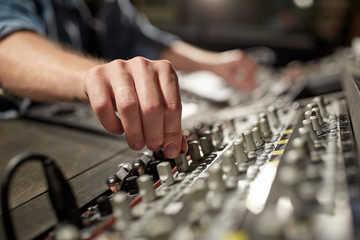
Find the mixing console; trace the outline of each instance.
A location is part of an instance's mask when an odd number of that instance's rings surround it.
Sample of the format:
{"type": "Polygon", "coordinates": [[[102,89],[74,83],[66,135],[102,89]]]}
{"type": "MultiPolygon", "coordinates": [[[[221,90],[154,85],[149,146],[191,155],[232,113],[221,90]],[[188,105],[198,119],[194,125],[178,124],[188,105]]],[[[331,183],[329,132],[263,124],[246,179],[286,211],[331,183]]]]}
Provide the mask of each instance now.
{"type": "MultiPolygon", "coordinates": [[[[296,64],[279,72],[264,66],[259,68],[257,78],[260,85],[253,93],[240,94],[216,87],[214,92],[203,95],[186,86],[186,82],[195,82],[182,76],[183,129],[189,148],[188,152],[182,153],[175,159],[167,159],[162,152],[144,151],[134,158],[134,153],[122,152],[122,157],[109,175],[103,178],[105,193],[82,208],[80,229],[67,223],[58,224],[47,237],[64,240],[69,239],[129,240],[150,239],[193,240],[197,239],[216,240],[276,239],[297,240],[351,240],[360,239],[360,180],[357,150],[360,142],[358,138],[360,117],[357,104],[360,100],[358,59],[346,51],[303,66],[296,64]],[[295,100],[307,84],[329,83],[329,79],[343,81],[344,91],[299,100],[295,100]],[[205,98],[212,95],[216,97],[205,98]]],[[[80,104],[57,103],[49,105],[34,105],[25,116],[34,120],[108,136],[99,124],[88,105],[80,104]]],[[[209,81],[211,77],[204,73],[198,73],[209,81]]],[[[116,141],[126,142],[124,138],[115,136],[116,141]]],[[[117,162],[112,158],[111,164],[117,162]]]]}
{"type": "MultiPolygon", "coordinates": [[[[160,153],[145,152],[131,163],[119,165],[113,175],[106,181],[113,194],[109,197],[99,199],[98,203],[83,214],[83,220],[89,225],[81,231],[81,238],[117,239],[356,239],[358,226],[359,186],[358,167],[355,155],[349,118],[346,111],[346,102],[342,95],[329,98],[317,97],[304,104],[296,103],[277,109],[271,106],[266,111],[213,123],[200,124],[195,128],[185,131],[190,150],[174,159],[167,159],[160,153]]],[[[66,230],[66,225],[58,233],[66,230]]]]}

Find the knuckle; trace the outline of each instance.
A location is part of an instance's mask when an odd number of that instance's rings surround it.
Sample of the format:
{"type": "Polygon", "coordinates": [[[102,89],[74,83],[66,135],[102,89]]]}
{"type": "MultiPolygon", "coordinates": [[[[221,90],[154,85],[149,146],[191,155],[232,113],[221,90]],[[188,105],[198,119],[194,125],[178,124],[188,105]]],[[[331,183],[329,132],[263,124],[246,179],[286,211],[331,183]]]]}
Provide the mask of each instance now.
{"type": "Polygon", "coordinates": [[[148,115],[158,113],[162,110],[162,103],[158,100],[154,100],[150,101],[148,100],[142,107],[142,111],[144,115],[148,115]]]}
{"type": "Polygon", "coordinates": [[[146,66],[150,61],[147,59],[146,58],[137,56],[138,57],[135,57],[129,60],[130,61],[140,65],[141,66],[146,66]]]}
{"type": "Polygon", "coordinates": [[[136,99],[132,98],[120,98],[120,100],[118,102],[118,106],[117,106],[120,111],[124,112],[128,112],[133,110],[137,108],[138,108],[138,104],[136,99]]]}
{"type": "Polygon", "coordinates": [[[92,99],[91,106],[92,104],[93,111],[94,111],[96,115],[102,114],[102,113],[106,108],[107,103],[105,99],[99,98],[94,98],[96,99],[92,99]]]}
{"type": "Polygon", "coordinates": [[[169,72],[174,73],[174,70],[171,63],[167,60],[158,60],[157,63],[159,67],[161,70],[169,72]]]}
{"type": "Polygon", "coordinates": [[[109,63],[111,65],[113,65],[118,68],[125,68],[126,64],[126,63],[125,61],[120,59],[116,59],[109,63]]]}
{"type": "Polygon", "coordinates": [[[182,106],[179,101],[173,101],[171,102],[167,102],[166,105],[166,112],[169,114],[176,114],[182,111],[182,106]]]}

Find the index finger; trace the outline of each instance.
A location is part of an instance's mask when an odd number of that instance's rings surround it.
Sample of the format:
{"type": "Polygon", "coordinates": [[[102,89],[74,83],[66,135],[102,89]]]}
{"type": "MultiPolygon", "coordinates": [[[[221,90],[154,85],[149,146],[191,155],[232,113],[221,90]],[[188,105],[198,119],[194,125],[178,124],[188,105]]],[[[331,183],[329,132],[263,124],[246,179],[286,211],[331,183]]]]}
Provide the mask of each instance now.
{"type": "Polygon", "coordinates": [[[165,155],[169,158],[174,158],[178,156],[182,147],[182,137],[181,118],[181,114],[182,108],[177,75],[169,62],[164,60],[156,62],[158,73],[158,78],[159,82],[160,90],[162,94],[164,106],[164,136],[163,147],[165,155]]]}

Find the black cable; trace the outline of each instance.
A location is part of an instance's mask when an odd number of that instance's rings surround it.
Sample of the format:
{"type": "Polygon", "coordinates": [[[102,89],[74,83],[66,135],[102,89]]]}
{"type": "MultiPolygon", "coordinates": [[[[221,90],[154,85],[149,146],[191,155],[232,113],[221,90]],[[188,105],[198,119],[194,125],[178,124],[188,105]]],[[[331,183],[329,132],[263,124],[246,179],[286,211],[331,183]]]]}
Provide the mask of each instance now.
{"type": "Polygon", "coordinates": [[[18,167],[22,164],[30,160],[39,160],[44,168],[44,172],[48,183],[49,194],[52,205],[59,221],[67,221],[80,227],[81,223],[80,213],[76,204],[75,198],[68,183],[63,176],[60,170],[52,159],[44,155],[35,153],[22,153],[12,158],[7,165],[4,171],[1,183],[1,205],[4,229],[8,240],[15,240],[16,238],[14,231],[9,209],[9,201],[8,197],[9,193],[9,187],[11,179],[18,167]]]}

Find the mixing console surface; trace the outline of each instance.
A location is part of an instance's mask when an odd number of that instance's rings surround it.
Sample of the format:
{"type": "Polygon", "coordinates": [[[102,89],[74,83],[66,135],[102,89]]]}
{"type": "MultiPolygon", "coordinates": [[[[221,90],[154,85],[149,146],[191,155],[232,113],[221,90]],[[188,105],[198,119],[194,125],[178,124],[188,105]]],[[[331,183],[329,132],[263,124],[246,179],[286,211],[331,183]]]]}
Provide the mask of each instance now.
{"type": "MultiPolygon", "coordinates": [[[[319,61],[303,65],[295,65],[285,70],[277,71],[267,67],[259,67],[258,74],[259,87],[253,93],[232,93],[224,89],[215,89],[215,98],[209,100],[188,86],[182,86],[182,104],[183,108],[182,123],[189,150],[174,159],[167,159],[162,152],[144,151],[135,158],[136,152],[121,151],[121,157],[103,161],[106,167],[114,165],[111,173],[107,176],[92,175],[83,179],[76,187],[80,193],[84,188],[82,184],[87,184],[86,192],[92,187],[103,188],[104,195],[92,200],[81,200],[82,209],[87,208],[81,215],[82,225],[81,229],[65,223],[58,224],[49,234],[49,238],[64,240],[68,239],[129,240],[149,239],[192,240],[198,239],[217,240],[276,239],[295,240],[351,240],[360,239],[360,182],[358,148],[360,143],[358,122],[360,118],[357,104],[360,100],[359,81],[359,60],[352,55],[335,54],[319,61]],[[335,80],[342,79],[346,91],[294,101],[308,82],[327,83],[329,79],[335,80]]],[[[125,138],[108,134],[100,125],[88,104],[57,103],[45,105],[34,105],[25,116],[27,121],[46,122],[48,127],[54,124],[73,130],[110,137],[126,146],[125,138]]],[[[89,171],[102,166],[95,164],[89,171]]],[[[104,165],[100,173],[105,174],[104,165]]],[[[86,176],[86,171],[78,175],[86,176]]],[[[91,196],[99,196],[99,191],[91,196]]],[[[183,81],[193,82],[191,78],[183,81]]]]}
{"type": "Polygon", "coordinates": [[[268,111],[210,124],[200,124],[197,128],[185,130],[189,144],[189,151],[174,159],[167,159],[160,153],[146,153],[142,155],[131,164],[121,164],[107,182],[114,194],[103,200],[111,203],[113,211],[104,211],[100,204],[94,206],[82,216],[89,226],[81,230],[82,238],[95,237],[102,239],[215,239],[293,239],[356,239],[358,226],[358,217],[351,206],[359,206],[359,183],[357,173],[358,168],[353,145],[351,128],[346,111],[346,101],[341,97],[325,98],[317,97],[304,106],[296,104],[278,109],[269,106],[268,111]]]}

